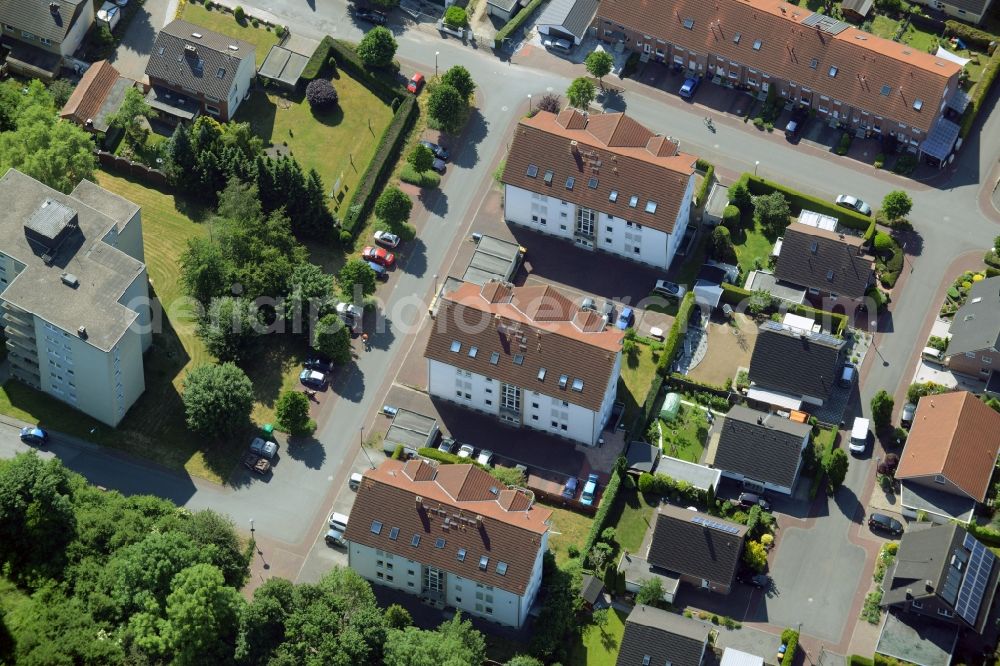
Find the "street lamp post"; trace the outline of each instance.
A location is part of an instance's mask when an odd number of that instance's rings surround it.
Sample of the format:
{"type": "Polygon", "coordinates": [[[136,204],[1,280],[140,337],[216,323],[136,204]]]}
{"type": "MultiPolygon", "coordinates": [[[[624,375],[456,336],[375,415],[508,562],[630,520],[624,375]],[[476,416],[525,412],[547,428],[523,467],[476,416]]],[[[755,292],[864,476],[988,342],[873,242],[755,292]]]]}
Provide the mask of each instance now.
{"type": "Polygon", "coordinates": [[[253,539],[255,530],[254,525],[254,521],[251,517],[249,520],[251,536],[253,539]]]}
{"type": "Polygon", "coordinates": [[[435,78],[437,78],[438,74],[438,58],[441,52],[437,51],[435,53],[435,78]]]}
{"type": "Polygon", "coordinates": [[[362,451],[366,456],[372,469],[376,469],[376,467],[367,451],[366,451],[364,446],[363,429],[363,425],[360,429],[360,447],[362,451]]]}
{"type": "Polygon", "coordinates": [[[754,173],[755,177],[756,177],[758,173],[758,168],[760,163],[759,159],[758,161],[755,161],[755,168],[754,173]]]}
{"type": "Polygon", "coordinates": [[[532,109],[532,95],[528,93],[527,97],[529,104],[529,114],[531,113],[532,109]]]}

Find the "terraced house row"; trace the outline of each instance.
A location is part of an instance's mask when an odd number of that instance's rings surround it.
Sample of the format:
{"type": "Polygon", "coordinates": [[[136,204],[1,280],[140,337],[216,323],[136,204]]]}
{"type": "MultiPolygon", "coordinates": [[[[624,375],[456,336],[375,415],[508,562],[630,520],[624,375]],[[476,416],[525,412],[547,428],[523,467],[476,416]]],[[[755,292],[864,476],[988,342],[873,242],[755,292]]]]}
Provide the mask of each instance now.
{"type": "Polygon", "coordinates": [[[843,22],[779,0],[601,0],[591,32],[617,49],[626,48],[641,54],[642,61],[655,60],[682,71],[734,87],[745,87],[763,97],[772,89],[783,98],[815,110],[817,119],[862,133],[894,137],[918,154],[940,160],[947,158],[959,134],[956,121],[969,101],[959,85],[960,65],[903,44],[880,38],[843,22]]]}

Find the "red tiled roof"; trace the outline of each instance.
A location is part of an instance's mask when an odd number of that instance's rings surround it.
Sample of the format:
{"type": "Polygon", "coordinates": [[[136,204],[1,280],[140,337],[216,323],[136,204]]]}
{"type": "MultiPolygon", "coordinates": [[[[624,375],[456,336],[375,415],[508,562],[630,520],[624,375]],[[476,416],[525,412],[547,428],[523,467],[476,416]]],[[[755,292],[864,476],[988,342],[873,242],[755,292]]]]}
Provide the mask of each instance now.
{"type": "Polygon", "coordinates": [[[422,460],[401,461],[387,460],[376,469],[365,471],[345,534],[345,539],[449,571],[466,578],[520,594],[525,592],[543,536],[549,530],[550,510],[535,504],[524,490],[503,488],[494,477],[470,464],[432,465],[422,460]],[[497,563],[507,564],[506,573],[497,573],[497,563]],[[485,571],[479,567],[482,556],[489,557],[485,571]],[[377,535],[372,530],[373,520],[382,524],[377,535]],[[412,545],[415,534],[421,536],[416,546],[412,545]],[[398,528],[395,539],[390,538],[393,528],[398,528]],[[458,559],[460,549],[465,551],[464,559],[458,559]],[[438,539],[444,539],[443,547],[438,548],[438,539]]]}
{"type": "Polygon", "coordinates": [[[119,73],[113,65],[106,60],[102,60],[92,64],[84,74],[61,111],[60,116],[65,119],[71,119],[82,124],[88,119],[94,119],[119,77],[119,73]]]}
{"type": "Polygon", "coordinates": [[[551,287],[508,287],[491,281],[482,287],[467,282],[451,293],[443,295],[424,355],[428,358],[531,390],[536,390],[595,411],[599,410],[622,346],[623,332],[613,327],[603,328],[590,316],[578,316],[579,309],[565,296],[551,287]],[[577,379],[583,382],[581,390],[574,390],[573,383],[577,379]],[[567,375],[566,386],[559,387],[560,375],[567,375]],[[458,352],[451,350],[455,341],[461,344],[458,352]],[[546,370],[543,379],[537,378],[542,368],[546,370]],[[492,363],[493,353],[497,354],[497,363],[492,363]],[[497,293],[504,294],[504,299],[496,299],[497,293]],[[469,355],[475,346],[476,356],[469,355]]]}
{"type": "Polygon", "coordinates": [[[678,152],[678,144],[653,132],[623,113],[585,115],[574,109],[567,109],[557,115],[543,111],[520,121],[507,160],[501,182],[527,190],[545,194],[669,233],[673,230],[696,160],[694,156],[678,152]],[[528,176],[528,168],[533,165],[538,169],[535,176],[528,176]],[[549,171],[553,173],[550,185],[545,183],[545,175],[549,171]],[[648,202],[656,203],[654,212],[647,212],[648,202]],[[567,188],[567,178],[575,179],[571,189],[567,188]],[[609,200],[612,191],[618,192],[616,201],[609,200]],[[634,205],[630,205],[632,196],[637,197],[634,205]]]}
{"type": "Polygon", "coordinates": [[[961,66],[907,45],[886,40],[850,26],[835,35],[801,23],[814,12],[779,0],[673,0],[664,3],[653,0],[601,0],[597,13],[598,30],[609,29],[616,30],[618,25],[701,54],[711,53],[799,85],[865,111],[929,131],[938,114],[950,78],[958,74],[961,66]],[[923,102],[920,110],[913,108],[917,98],[923,102]],[[685,21],[694,21],[691,29],[684,28],[685,21]],[[889,95],[881,94],[884,85],[888,87],[889,95]],[[603,25],[602,20],[611,21],[611,26],[603,25]]]}
{"type": "Polygon", "coordinates": [[[895,477],[901,479],[941,475],[979,502],[984,502],[1000,448],[1000,415],[971,393],[962,391],[920,398],[913,422],[895,477]]]}

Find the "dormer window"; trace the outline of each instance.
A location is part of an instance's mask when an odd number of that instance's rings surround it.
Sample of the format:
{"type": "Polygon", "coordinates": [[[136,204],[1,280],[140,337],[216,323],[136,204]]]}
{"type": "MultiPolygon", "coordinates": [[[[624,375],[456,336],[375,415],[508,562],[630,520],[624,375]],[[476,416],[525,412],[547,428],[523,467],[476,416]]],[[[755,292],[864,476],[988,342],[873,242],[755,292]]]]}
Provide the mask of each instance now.
{"type": "Polygon", "coordinates": [[[572,190],[574,186],[575,182],[575,178],[571,176],[572,177],[568,177],[566,181],[565,186],[567,190],[572,190]]]}
{"type": "Polygon", "coordinates": [[[891,92],[891,86],[887,84],[884,84],[880,90],[880,94],[884,96],[888,96],[891,92]]]}
{"type": "Polygon", "coordinates": [[[817,69],[818,65],[818,59],[813,57],[810,61],[810,68],[815,69],[817,69]]]}
{"type": "Polygon", "coordinates": [[[682,23],[684,28],[689,30],[693,30],[694,24],[694,19],[689,18],[685,18],[682,23]]]}
{"type": "Polygon", "coordinates": [[[918,98],[914,100],[913,105],[914,110],[920,111],[921,110],[923,105],[923,101],[918,98]]]}
{"type": "Polygon", "coordinates": [[[529,164],[526,171],[526,175],[531,178],[536,178],[538,171],[538,166],[531,164],[529,164]]]}
{"type": "Polygon", "coordinates": [[[739,44],[741,37],[741,33],[739,32],[735,32],[733,38],[733,43],[735,44],[739,44]]]}
{"type": "Polygon", "coordinates": [[[838,70],[839,69],[835,66],[831,66],[828,73],[830,77],[836,77],[838,70]]]}
{"type": "Polygon", "coordinates": [[[572,389],[577,392],[582,392],[584,384],[583,380],[578,378],[574,378],[572,385],[572,389]]]}
{"type": "Polygon", "coordinates": [[[753,44],[753,50],[758,51],[761,49],[762,45],[762,40],[760,39],[756,39],[753,44]]]}
{"type": "Polygon", "coordinates": [[[456,353],[460,352],[461,348],[461,342],[456,340],[453,340],[451,344],[450,349],[452,352],[456,353]]]}
{"type": "Polygon", "coordinates": [[[645,209],[646,213],[656,213],[657,203],[651,200],[648,200],[645,209]]]}
{"type": "Polygon", "coordinates": [[[559,387],[563,389],[565,389],[567,385],[568,381],[568,376],[564,374],[560,376],[559,381],[559,387]]]}
{"type": "Polygon", "coordinates": [[[592,189],[596,189],[598,185],[598,179],[595,177],[593,177],[589,179],[588,183],[588,187],[592,189]]]}
{"type": "Polygon", "coordinates": [[[618,197],[618,191],[616,190],[612,190],[609,194],[609,201],[612,202],[616,202],[618,197]]]}
{"type": "Polygon", "coordinates": [[[637,206],[639,198],[638,195],[632,195],[630,198],[629,203],[629,207],[635,208],[637,206]]]}
{"type": "Polygon", "coordinates": [[[550,185],[551,185],[554,175],[553,171],[549,170],[547,170],[544,175],[544,180],[545,184],[550,185]]]}

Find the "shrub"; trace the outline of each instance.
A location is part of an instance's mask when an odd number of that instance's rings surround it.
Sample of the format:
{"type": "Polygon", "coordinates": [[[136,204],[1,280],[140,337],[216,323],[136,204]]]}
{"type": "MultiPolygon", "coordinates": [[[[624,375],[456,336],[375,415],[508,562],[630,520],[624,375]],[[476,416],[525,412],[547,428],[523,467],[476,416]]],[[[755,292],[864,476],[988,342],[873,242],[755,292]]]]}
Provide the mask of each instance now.
{"type": "Polygon", "coordinates": [[[605,489],[598,509],[595,515],[588,535],[581,552],[588,553],[592,550],[600,534],[606,526],[611,508],[615,503],[620,487],[626,464],[624,457],[619,457],[616,461],[609,481],[605,489]]]}
{"type": "Polygon", "coordinates": [[[882,389],[875,393],[871,401],[871,411],[873,420],[877,428],[881,429],[889,425],[894,404],[893,398],[886,390],[882,389]]]}
{"type": "Polygon", "coordinates": [[[539,101],[536,106],[537,110],[558,114],[561,107],[561,102],[559,96],[551,93],[546,93],[539,101]]]}
{"type": "Polygon", "coordinates": [[[243,24],[245,21],[245,12],[241,6],[236,6],[233,11],[234,18],[238,23],[243,24]]]}
{"type": "Polygon", "coordinates": [[[908,153],[899,157],[893,166],[892,171],[897,174],[907,176],[911,175],[915,169],[918,163],[917,158],[913,155],[908,153]]]}
{"type": "Polygon", "coordinates": [[[888,254],[893,248],[895,241],[887,234],[883,232],[877,232],[873,242],[875,249],[879,254],[888,254]]]}
{"type": "Polygon", "coordinates": [[[736,257],[735,250],[732,243],[730,232],[728,228],[721,225],[713,229],[709,242],[709,250],[712,257],[717,260],[728,263],[734,261],[736,257]]]}
{"type": "Polygon", "coordinates": [[[848,132],[843,132],[835,149],[836,154],[843,156],[847,154],[850,148],[852,141],[852,134],[848,132]]]}
{"type": "Polygon", "coordinates": [[[885,163],[885,155],[882,153],[878,153],[875,157],[873,164],[874,168],[879,169],[883,168],[885,163]]]}
{"type": "Polygon", "coordinates": [[[724,208],[722,219],[722,224],[732,232],[737,230],[740,226],[741,214],[740,210],[736,205],[729,204],[724,208]]]}
{"type": "Polygon", "coordinates": [[[365,34],[355,50],[360,59],[366,66],[374,68],[385,68],[391,63],[397,48],[397,43],[391,31],[383,26],[377,26],[365,34]]]}
{"type": "Polygon", "coordinates": [[[332,108],[337,105],[338,99],[338,95],[336,90],[330,81],[325,79],[315,79],[309,82],[306,87],[306,97],[312,109],[319,110],[332,108]]]}
{"type": "Polygon", "coordinates": [[[782,632],[782,643],[786,645],[786,650],[781,662],[781,666],[791,666],[795,661],[799,638],[799,633],[789,628],[782,632]]]}
{"type": "Polygon", "coordinates": [[[468,16],[465,9],[456,5],[452,5],[445,12],[443,20],[445,25],[452,29],[464,28],[468,26],[468,16]]]}
{"type": "Polygon", "coordinates": [[[288,31],[286,27],[282,25],[275,26],[275,35],[280,39],[284,38],[288,31]]]}
{"type": "Polygon", "coordinates": [[[439,188],[441,179],[440,175],[432,171],[418,172],[408,163],[401,171],[399,176],[401,181],[410,184],[426,189],[439,188]]]}

